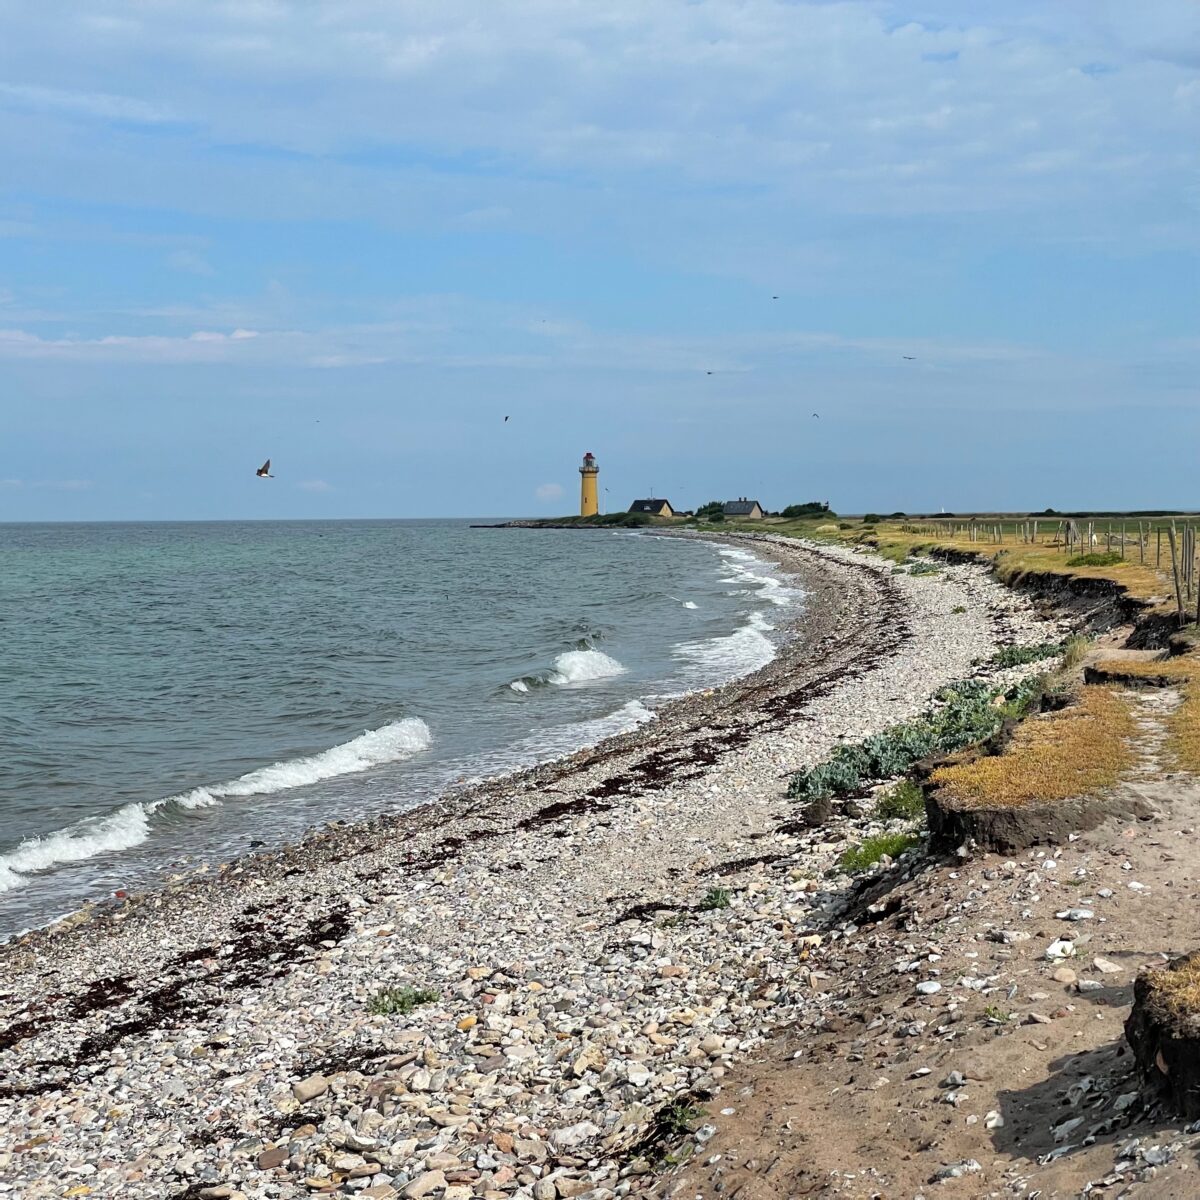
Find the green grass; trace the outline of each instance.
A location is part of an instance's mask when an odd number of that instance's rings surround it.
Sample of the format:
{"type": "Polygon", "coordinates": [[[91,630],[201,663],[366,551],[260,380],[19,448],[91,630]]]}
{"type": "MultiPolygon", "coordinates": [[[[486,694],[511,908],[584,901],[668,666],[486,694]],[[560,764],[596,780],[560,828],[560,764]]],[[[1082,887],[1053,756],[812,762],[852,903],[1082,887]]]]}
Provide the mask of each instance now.
{"type": "Polygon", "coordinates": [[[909,569],[909,574],[915,576],[922,576],[942,573],[942,568],[935,564],[923,561],[916,561],[909,569]]]}
{"type": "Polygon", "coordinates": [[[1077,555],[1067,559],[1066,565],[1070,567],[1082,566],[1087,567],[1101,567],[1118,565],[1126,560],[1118,551],[1105,551],[1103,552],[1091,552],[1077,555]]]}
{"type": "Polygon", "coordinates": [[[894,859],[903,852],[920,844],[920,837],[911,833],[891,833],[876,835],[868,838],[859,844],[846,850],[838,859],[838,865],[842,870],[853,873],[862,872],[879,862],[882,857],[886,855],[894,859]]]}
{"type": "Polygon", "coordinates": [[[1060,655],[1063,651],[1063,645],[1058,642],[1022,646],[1005,646],[994,655],[992,661],[997,667],[1006,668],[1027,664],[1060,655]]]}
{"type": "Polygon", "coordinates": [[[905,779],[897,784],[875,802],[872,816],[879,820],[893,820],[898,819],[909,820],[925,816],[924,795],[920,787],[912,781],[905,779]]]}
{"type": "Polygon", "coordinates": [[[367,1004],[367,1011],[373,1015],[384,1016],[407,1015],[420,1006],[437,1001],[440,997],[439,992],[429,989],[416,989],[406,986],[386,988],[376,993],[367,1004]]]}
{"type": "Polygon", "coordinates": [[[984,1010],[984,1018],[988,1021],[997,1024],[1003,1024],[1009,1022],[1012,1017],[1011,1013],[993,1004],[989,1004],[984,1010]]]}
{"type": "Polygon", "coordinates": [[[701,900],[697,906],[699,911],[710,911],[729,908],[732,894],[726,889],[718,887],[710,890],[701,900]]]}

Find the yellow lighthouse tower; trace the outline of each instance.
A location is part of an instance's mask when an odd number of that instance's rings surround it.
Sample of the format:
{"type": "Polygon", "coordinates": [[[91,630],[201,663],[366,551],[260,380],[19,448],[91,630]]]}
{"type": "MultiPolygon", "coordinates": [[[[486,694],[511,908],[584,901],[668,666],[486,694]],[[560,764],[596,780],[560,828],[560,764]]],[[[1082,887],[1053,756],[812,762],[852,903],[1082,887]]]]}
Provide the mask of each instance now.
{"type": "Polygon", "coordinates": [[[581,490],[580,515],[584,517],[597,515],[599,511],[598,494],[598,476],[599,470],[595,457],[588,451],[579,470],[581,475],[581,490]]]}

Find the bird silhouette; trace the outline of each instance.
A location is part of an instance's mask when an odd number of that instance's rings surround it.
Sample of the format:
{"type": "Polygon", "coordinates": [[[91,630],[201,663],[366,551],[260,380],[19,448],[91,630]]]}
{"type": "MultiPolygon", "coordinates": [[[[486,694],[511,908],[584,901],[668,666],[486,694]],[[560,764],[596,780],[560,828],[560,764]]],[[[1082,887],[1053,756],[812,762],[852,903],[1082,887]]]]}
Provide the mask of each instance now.
{"type": "Polygon", "coordinates": [[[706,370],[706,375],[711,376],[714,372],[710,370],[708,370],[707,372],[706,370]]]}
{"type": "Polygon", "coordinates": [[[776,295],[772,295],[772,300],[778,300],[780,296],[776,295]]]}
{"type": "Polygon", "coordinates": [[[269,458],[261,467],[257,469],[255,473],[257,478],[275,478],[270,472],[271,462],[269,458]]]}
{"type": "Polygon", "coordinates": [[[811,417],[819,419],[820,415],[819,413],[815,412],[813,412],[811,417]]]}
{"type": "Polygon", "coordinates": [[[904,355],[906,356],[902,356],[905,360],[910,361],[915,361],[915,356],[910,356],[904,355]]]}
{"type": "Polygon", "coordinates": [[[504,416],[504,423],[506,423],[510,420],[509,415],[504,416]]]}

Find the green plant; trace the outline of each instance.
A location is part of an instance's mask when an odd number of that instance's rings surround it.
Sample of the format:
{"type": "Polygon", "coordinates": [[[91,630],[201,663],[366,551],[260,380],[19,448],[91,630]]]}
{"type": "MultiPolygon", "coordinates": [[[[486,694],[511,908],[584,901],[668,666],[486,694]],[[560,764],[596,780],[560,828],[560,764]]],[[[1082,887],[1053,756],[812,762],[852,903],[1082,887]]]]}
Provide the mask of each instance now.
{"type": "Polygon", "coordinates": [[[698,911],[708,911],[729,908],[732,894],[726,889],[717,887],[710,890],[701,900],[697,906],[698,911]]]}
{"type": "Polygon", "coordinates": [[[1004,646],[992,658],[992,663],[1001,668],[1006,668],[1022,665],[1056,656],[1062,653],[1064,647],[1059,643],[1046,643],[1024,646],[1004,646]]]}
{"type": "Polygon", "coordinates": [[[430,989],[416,989],[406,986],[385,988],[375,994],[367,1004],[367,1010],[373,1015],[384,1016],[407,1015],[419,1006],[437,1001],[440,997],[439,993],[430,989]]]}
{"type": "Polygon", "coordinates": [[[919,844],[921,839],[913,833],[889,833],[870,836],[859,844],[844,851],[838,860],[838,865],[842,870],[853,873],[862,872],[879,862],[885,855],[893,859],[905,851],[919,844]]]}
{"type": "Polygon", "coordinates": [[[898,783],[876,801],[873,810],[873,816],[879,820],[908,820],[924,816],[925,810],[923,790],[911,780],[905,779],[898,783]]]}
{"type": "Polygon", "coordinates": [[[993,1004],[989,1004],[984,1010],[984,1018],[988,1021],[995,1024],[1004,1024],[1011,1020],[1012,1014],[993,1004]]]}
{"type": "Polygon", "coordinates": [[[709,520],[719,515],[723,516],[724,508],[724,503],[720,501],[715,500],[705,503],[695,510],[695,516],[697,520],[709,520]]]}
{"type": "Polygon", "coordinates": [[[676,1100],[665,1105],[655,1114],[654,1127],[655,1132],[662,1141],[675,1140],[690,1134],[695,1125],[705,1114],[704,1110],[683,1100],[676,1100]]]}
{"type": "Polygon", "coordinates": [[[852,523],[843,521],[838,523],[838,530],[847,530],[853,528],[852,523]]]}
{"type": "Polygon", "coordinates": [[[943,568],[939,565],[922,561],[914,562],[908,572],[915,576],[937,574],[941,573],[943,568]]]}
{"type": "Polygon", "coordinates": [[[877,524],[883,519],[879,514],[873,513],[867,513],[862,518],[862,522],[865,524],[877,524]]]}
{"type": "Polygon", "coordinates": [[[1062,665],[1064,669],[1070,669],[1078,665],[1086,655],[1090,647],[1089,639],[1078,634],[1069,636],[1062,645],[1063,660],[1062,665]]]}
{"type": "Polygon", "coordinates": [[[1103,552],[1091,552],[1077,555],[1068,559],[1066,566],[1103,567],[1115,565],[1124,561],[1123,556],[1117,551],[1105,551],[1103,552]]]}
{"type": "Polygon", "coordinates": [[[968,611],[965,605],[956,605],[952,608],[951,612],[956,615],[964,614],[968,611]]]}

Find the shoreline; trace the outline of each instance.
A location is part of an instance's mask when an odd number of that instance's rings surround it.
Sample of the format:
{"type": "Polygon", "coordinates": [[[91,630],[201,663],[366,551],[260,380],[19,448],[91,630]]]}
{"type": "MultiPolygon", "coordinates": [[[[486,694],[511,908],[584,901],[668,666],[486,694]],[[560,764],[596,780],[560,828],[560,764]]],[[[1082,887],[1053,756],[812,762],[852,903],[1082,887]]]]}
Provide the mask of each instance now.
{"type": "MultiPolygon", "coordinates": [[[[553,782],[585,766],[608,761],[674,735],[678,722],[713,716],[739,708],[748,689],[758,695],[780,683],[779,679],[815,640],[813,631],[821,632],[828,616],[824,609],[814,614],[807,598],[814,590],[826,596],[831,590],[827,581],[804,580],[806,599],[802,610],[776,629],[782,636],[773,659],[762,667],[717,685],[685,692],[655,709],[655,720],[532,765],[520,766],[461,785],[453,785],[407,809],[369,815],[357,820],[337,820],[312,824],[298,839],[224,859],[203,861],[171,875],[166,867],[161,882],[131,891],[121,899],[109,897],[84,903],[79,908],[0,939],[0,961],[17,944],[66,932],[83,924],[94,924],[133,913],[143,904],[205,882],[207,874],[279,863],[281,856],[304,855],[312,843],[326,843],[333,832],[353,839],[358,830],[374,832],[428,822],[432,829],[445,822],[469,815],[468,808],[489,800],[495,791],[524,790],[553,782]]],[[[787,574],[803,575],[807,565],[790,544],[760,544],[756,535],[719,535],[654,530],[646,536],[699,540],[718,545],[753,545],[754,551],[787,574]]]]}
{"type": "Polygon", "coordinates": [[[671,702],[655,722],[559,760],[452,793],[414,811],[317,831],[301,843],[197,873],[119,908],[94,909],[0,947],[6,981],[0,994],[0,1114],[22,1146],[44,1132],[48,1106],[83,1114],[46,1151],[21,1151],[31,1196],[50,1194],[63,1158],[99,1157],[121,1195],[161,1195],[169,1183],[240,1187],[247,1196],[312,1194],[311,1170],[333,1191],[358,1168],[380,1196],[615,1195],[623,1159],[666,1097],[718,1090],[727,1063],[757,1045],[798,1003],[775,956],[843,900],[847,881],[818,884],[813,873],[793,896],[796,911],[761,928],[753,915],[754,882],[774,861],[811,850],[829,863],[835,848],[817,832],[789,829],[786,776],[837,746],[922,711],[930,694],[1006,641],[1043,639],[1049,626],[978,567],[955,566],[933,577],[892,576],[890,564],[855,552],[754,537],[724,539],[789,558],[809,593],[801,630],[768,666],[746,678],[671,702]],[[717,880],[738,897],[730,909],[688,919],[724,924],[719,946],[639,921],[631,942],[623,917],[673,908],[699,914],[695,900],[717,880]],[[405,1017],[372,1014],[371,996],[386,985],[429,989],[439,997],[405,1017]],[[122,1119],[105,1117],[119,1092],[140,1121],[134,1144],[113,1155],[122,1119]],[[392,1082],[365,1125],[362,1093],[383,1077],[392,1082]],[[360,1163],[332,1169],[313,1140],[360,1163]],[[503,1148],[516,1137],[540,1147],[526,1156],[503,1148]],[[490,1136],[487,1154],[467,1151],[490,1136]]]}

